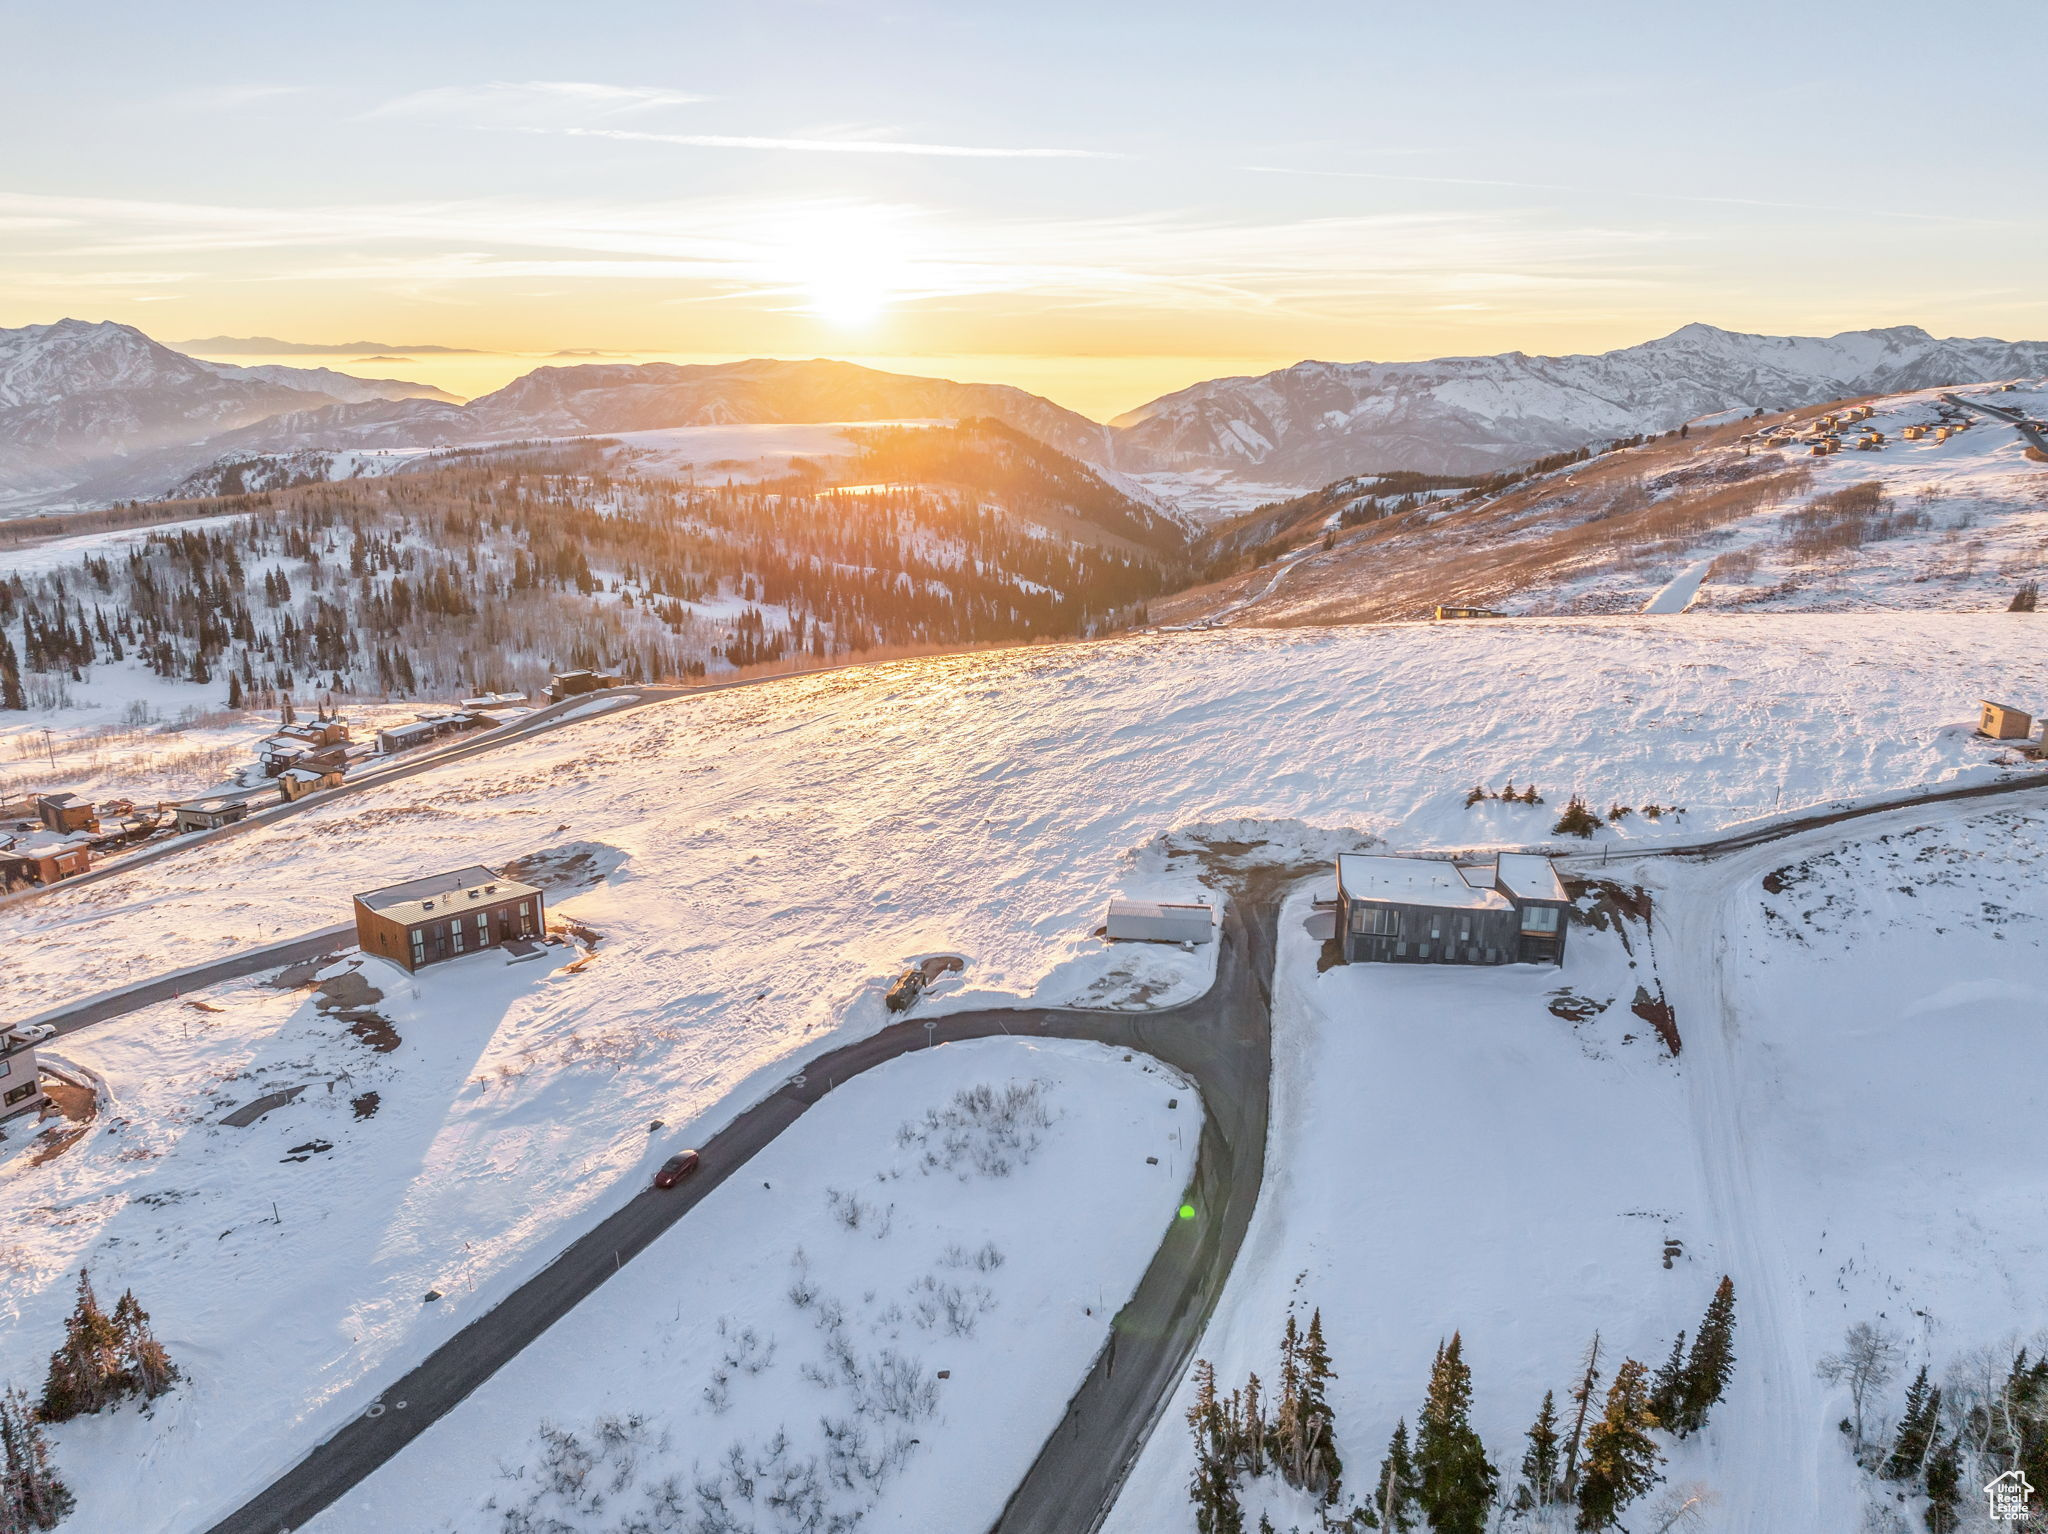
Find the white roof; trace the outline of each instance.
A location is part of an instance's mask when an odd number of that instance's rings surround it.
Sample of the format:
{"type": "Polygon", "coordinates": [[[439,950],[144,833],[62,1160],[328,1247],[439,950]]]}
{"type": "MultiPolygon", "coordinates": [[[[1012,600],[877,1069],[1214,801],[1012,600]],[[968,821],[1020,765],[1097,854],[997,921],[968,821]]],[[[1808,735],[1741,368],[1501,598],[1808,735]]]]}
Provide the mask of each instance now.
{"type": "Polygon", "coordinates": [[[1456,909],[1510,909],[1510,902],[1496,890],[1471,886],[1454,863],[1442,860],[1413,857],[1343,854],[1337,859],[1340,888],[1350,897],[1456,909]]]}
{"type": "Polygon", "coordinates": [[[459,913],[479,904],[488,904],[540,893],[537,887],[500,876],[479,864],[467,868],[431,875],[357,895],[358,902],[396,922],[408,925],[431,917],[440,918],[459,913]]]}
{"type": "Polygon", "coordinates": [[[1564,902],[1568,898],[1550,858],[1537,854],[1503,853],[1498,858],[1498,882],[1514,899],[1564,902]]]}
{"type": "Polygon", "coordinates": [[[1109,915],[1136,916],[1190,915],[1198,913],[1205,918],[1213,918],[1213,909],[1209,904],[1201,902],[1167,902],[1114,898],[1109,901],[1108,910],[1109,915]]]}

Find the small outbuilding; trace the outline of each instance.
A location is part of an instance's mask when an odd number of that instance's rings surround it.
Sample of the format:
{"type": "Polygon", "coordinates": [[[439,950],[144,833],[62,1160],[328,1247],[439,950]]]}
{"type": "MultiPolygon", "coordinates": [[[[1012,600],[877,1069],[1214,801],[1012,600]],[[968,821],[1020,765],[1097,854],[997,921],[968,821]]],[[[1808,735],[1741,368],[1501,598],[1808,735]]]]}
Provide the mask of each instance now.
{"type": "Polygon", "coordinates": [[[1105,936],[1112,940],[1205,944],[1213,940],[1215,928],[1215,911],[1209,904],[1201,902],[1161,902],[1118,898],[1109,901],[1105,924],[1105,936]]]}
{"type": "Polygon", "coordinates": [[[541,935],[545,932],[544,894],[539,888],[500,875],[478,865],[400,883],[354,896],[358,943],[363,952],[385,958],[411,971],[439,961],[541,935]]]}
{"type": "Polygon", "coordinates": [[[2030,714],[2011,706],[1982,699],[1980,717],[1979,734],[1994,740],[2025,740],[2031,735],[2034,721],[2030,714]]]}
{"type": "Polygon", "coordinates": [[[1474,606],[1437,605],[1434,610],[1435,621],[1443,621],[1498,618],[1504,615],[1496,611],[1474,606]]]}

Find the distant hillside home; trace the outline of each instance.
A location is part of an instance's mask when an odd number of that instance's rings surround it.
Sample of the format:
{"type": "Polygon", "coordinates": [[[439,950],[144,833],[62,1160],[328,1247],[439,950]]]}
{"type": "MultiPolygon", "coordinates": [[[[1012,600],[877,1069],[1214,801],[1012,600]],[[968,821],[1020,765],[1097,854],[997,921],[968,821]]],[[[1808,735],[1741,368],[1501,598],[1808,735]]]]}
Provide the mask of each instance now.
{"type": "Polygon", "coordinates": [[[243,819],[251,812],[247,800],[216,797],[174,807],[174,830],[177,834],[218,829],[243,819]]]}
{"type": "Polygon", "coordinates": [[[13,1028],[0,1034],[0,1120],[40,1109],[48,1101],[41,1088],[36,1046],[51,1036],[53,1030],[47,1025],[13,1028]]]}
{"type": "Polygon", "coordinates": [[[62,834],[97,830],[99,822],[94,805],[69,792],[39,795],[35,804],[38,817],[49,830],[62,834]]]}
{"type": "Polygon", "coordinates": [[[1983,699],[1981,703],[1979,734],[1994,740],[2024,740],[2030,736],[2034,722],[2031,715],[2014,707],[1983,699]]]}
{"type": "Polygon", "coordinates": [[[377,745],[379,752],[389,755],[430,743],[450,735],[474,729],[494,727],[500,721],[466,709],[449,713],[425,717],[409,724],[392,727],[378,732],[377,745]]]}
{"type": "Polygon", "coordinates": [[[540,889],[499,875],[480,865],[399,883],[354,897],[358,942],[363,952],[385,958],[411,971],[436,962],[521,939],[538,937],[545,932],[544,894],[540,889]]]}
{"type": "Polygon", "coordinates": [[[1495,864],[1462,867],[1448,860],[1346,853],[1338,858],[1338,930],[1343,961],[1463,964],[1562,963],[1569,900],[1548,858],[1530,854],[1502,854],[1495,864]]]}
{"type": "Polygon", "coordinates": [[[340,787],[345,782],[345,775],[339,767],[302,765],[285,768],[276,778],[282,802],[294,802],[313,792],[340,787]]]}
{"type": "Polygon", "coordinates": [[[1497,618],[1505,615],[1496,611],[1480,607],[1467,606],[1437,605],[1434,610],[1435,621],[1442,621],[1497,618]]]}
{"type": "Polygon", "coordinates": [[[566,698],[620,686],[623,678],[614,673],[585,670],[577,670],[556,674],[542,693],[549,702],[559,702],[566,698]]]}
{"type": "Polygon", "coordinates": [[[31,835],[11,839],[0,838],[0,888],[19,888],[29,885],[47,885],[88,872],[91,862],[91,846],[82,836],[60,836],[48,831],[38,831],[31,835]]]}

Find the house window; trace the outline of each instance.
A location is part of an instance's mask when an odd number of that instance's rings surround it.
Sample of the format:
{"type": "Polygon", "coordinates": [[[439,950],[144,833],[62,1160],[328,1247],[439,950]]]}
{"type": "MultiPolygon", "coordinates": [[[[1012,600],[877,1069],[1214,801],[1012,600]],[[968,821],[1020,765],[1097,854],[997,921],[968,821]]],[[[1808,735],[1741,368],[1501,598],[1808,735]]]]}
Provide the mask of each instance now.
{"type": "Polygon", "coordinates": [[[448,924],[449,935],[453,953],[459,954],[465,951],[465,941],[461,923],[458,919],[448,924]]]}
{"type": "Polygon", "coordinates": [[[1458,929],[1458,941],[1462,943],[1469,943],[1472,935],[1472,922],[1470,916],[1459,918],[1458,929]]]}
{"type": "Polygon", "coordinates": [[[0,1103],[9,1106],[19,1102],[34,1094],[38,1088],[36,1082],[32,1080],[6,1091],[0,1103]]]}
{"type": "Polygon", "coordinates": [[[1399,931],[1399,914],[1394,910],[1374,907],[1354,906],[1351,915],[1353,933],[1381,935],[1391,935],[1399,931]]]}
{"type": "Polygon", "coordinates": [[[476,915],[477,939],[480,946],[487,946],[489,942],[488,927],[488,913],[480,911],[476,915]]]}
{"type": "Polygon", "coordinates": [[[1560,912],[1555,907],[1529,907],[1522,912],[1522,931],[1534,933],[1555,933],[1559,927],[1560,912]]]}
{"type": "Polygon", "coordinates": [[[531,900],[520,902],[519,911],[519,922],[520,932],[522,936],[532,935],[534,919],[533,904],[531,900]]]}
{"type": "Polygon", "coordinates": [[[410,934],[412,963],[416,966],[425,962],[425,932],[420,929],[413,929],[410,934]]]}
{"type": "Polygon", "coordinates": [[[1406,957],[1408,949],[1408,944],[1404,941],[1400,941],[1395,944],[1394,952],[1397,958],[1406,957]]]}
{"type": "Polygon", "coordinates": [[[1426,942],[1418,944],[1418,958],[1426,960],[1429,958],[1431,953],[1431,945],[1426,942]]]}

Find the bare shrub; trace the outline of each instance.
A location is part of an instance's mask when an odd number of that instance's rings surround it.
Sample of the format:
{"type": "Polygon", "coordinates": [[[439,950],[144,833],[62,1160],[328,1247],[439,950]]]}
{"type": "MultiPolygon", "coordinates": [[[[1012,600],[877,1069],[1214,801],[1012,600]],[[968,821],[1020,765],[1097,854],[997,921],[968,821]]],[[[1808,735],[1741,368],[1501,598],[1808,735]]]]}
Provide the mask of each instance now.
{"type": "Polygon", "coordinates": [[[926,1174],[951,1170],[964,1181],[973,1175],[1001,1177],[1029,1161],[1041,1144],[1040,1132],[1054,1121],[1047,1103],[1050,1083],[1037,1079],[998,1087],[986,1083],[958,1091],[944,1109],[928,1109],[921,1121],[906,1121],[898,1130],[899,1147],[920,1149],[919,1168],[926,1174]]]}

